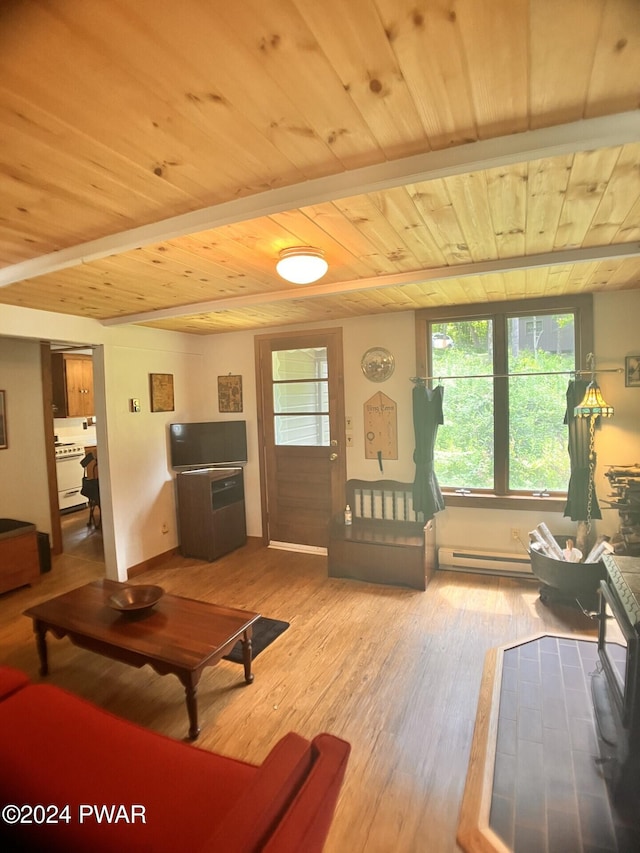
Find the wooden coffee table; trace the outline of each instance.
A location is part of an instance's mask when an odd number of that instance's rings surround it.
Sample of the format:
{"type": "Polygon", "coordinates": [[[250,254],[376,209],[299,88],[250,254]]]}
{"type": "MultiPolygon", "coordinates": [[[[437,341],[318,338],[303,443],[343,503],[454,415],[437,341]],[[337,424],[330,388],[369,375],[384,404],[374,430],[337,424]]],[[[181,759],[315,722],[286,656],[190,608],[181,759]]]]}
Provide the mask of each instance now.
{"type": "Polygon", "coordinates": [[[67,636],[75,645],[139,668],[148,664],[160,675],[175,674],[185,688],[189,725],[189,737],[194,740],[199,734],[197,703],[197,685],[204,668],[215,665],[240,639],[242,643],[245,683],[252,683],[252,627],[260,614],[167,594],[151,609],[137,614],[120,613],[109,605],[110,596],[128,585],[105,579],[90,583],[27,609],[24,614],[32,619],[40,662],[40,675],[48,675],[48,661],[46,635],[48,631],[58,638],[67,636]]]}

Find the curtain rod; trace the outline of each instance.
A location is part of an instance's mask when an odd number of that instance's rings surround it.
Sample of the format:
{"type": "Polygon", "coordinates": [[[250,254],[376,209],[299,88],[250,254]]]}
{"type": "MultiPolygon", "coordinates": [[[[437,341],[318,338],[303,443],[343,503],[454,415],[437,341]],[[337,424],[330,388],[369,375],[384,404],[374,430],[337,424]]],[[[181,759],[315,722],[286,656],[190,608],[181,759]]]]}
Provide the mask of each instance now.
{"type": "Polygon", "coordinates": [[[546,371],[520,373],[502,374],[476,374],[445,376],[438,375],[422,377],[410,377],[410,381],[416,384],[425,383],[436,379],[440,381],[448,379],[503,378],[554,375],[576,375],[599,373],[623,373],[623,368],[608,368],[610,369],[582,370],[546,371]]]}

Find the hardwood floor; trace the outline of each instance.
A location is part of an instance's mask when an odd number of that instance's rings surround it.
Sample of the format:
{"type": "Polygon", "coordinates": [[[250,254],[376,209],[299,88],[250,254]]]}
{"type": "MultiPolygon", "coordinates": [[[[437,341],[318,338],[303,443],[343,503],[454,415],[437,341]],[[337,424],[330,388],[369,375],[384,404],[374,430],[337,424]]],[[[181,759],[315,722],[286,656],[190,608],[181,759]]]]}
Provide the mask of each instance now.
{"type": "Polygon", "coordinates": [[[103,562],[104,554],[102,535],[101,529],[97,529],[93,526],[88,526],[89,508],[61,515],[61,527],[63,546],[63,552],[68,555],[84,558],[88,560],[103,562]]]}
{"type": "MultiPolygon", "coordinates": [[[[320,731],[330,731],[352,742],[352,756],[325,853],[414,853],[454,851],[459,809],[464,787],[485,653],[489,648],[543,631],[595,634],[594,624],[576,610],[541,605],[533,582],[439,571],[425,592],[327,578],[326,557],[265,549],[253,539],[247,546],[211,564],[179,557],[135,579],[135,583],[158,583],[169,592],[251,610],[290,622],[290,628],[254,661],[255,683],[245,686],[242,666],[224,661],[203,675],[198,692],[201,734],[194,748],[210,749],[258,763],[281,736],[291,729],[309,737],[320,731]]],[[[175,677],[159,677],[148,666],[140,671],[76,648],[66,640],[49,639],[50,682],[70,690],[127,719],[181,740],[187,732],[183,689],[175,677]]],[[[0,596],[0,659],[38,679],[38,661],[30,622],[21,612],[31,604],[102,576],[101,562],[67,553],[54,560],[53,570],[37,585],[0,596]]]]}

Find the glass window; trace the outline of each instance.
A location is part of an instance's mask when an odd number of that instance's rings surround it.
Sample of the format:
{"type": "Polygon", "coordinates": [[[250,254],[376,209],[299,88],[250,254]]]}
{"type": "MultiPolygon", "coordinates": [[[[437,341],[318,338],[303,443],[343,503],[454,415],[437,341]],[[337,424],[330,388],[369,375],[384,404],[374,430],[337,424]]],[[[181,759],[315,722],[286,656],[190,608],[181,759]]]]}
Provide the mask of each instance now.
{"type": "Polygon", "coordinates": [[[439,428],[434,458],[439,484],[454,488],[492,489],[493,485],[494,452],[493,441],[494,400],[493,391],[493,321],[486,319],[437,323],[431,325],[432,347],[432,376],[437,377],[455,377],[444,383],[446,414],[444,425],[439,428]],[[489,378],[476,378],[483,375],[489,378]]]}
{"type": "Polygon", "coordinates": [[[274,428],[275,444],[289,446],[329,446],[330,440],[327,349],[322,347],[304,349],[273,351],[272,358],[274,428]]]}
{"type": "Polygon", "coordinates": [[[509,412],[509,489],[517,491],[566,491],[570,473],[567,427],[563,422],[566,405],[566,390],[571,371],[575,369],[574,318],[572,314],[550,314],[543,317],[525,320],[520,317],[510,317],[507,321],[507,353],[509,380],[508,392],[509,412]],[[528,373],[545,375],[521,376],[528,373]]]}
{"type": "Polygon", "coordinates": [[[460,492],[485,492],[496,496],[554,494],[566,493],[570,472],[567,428],[564,423],[567,384],[573,372],[586,365],[586,353],[592,351],[592,309],[590,296],[567,299],[552,299],[460,307],[419,312],[418,321],[424,321],[424,342],[418,345],[418,361],[435,386],[440,378],[444,387],[444,423],[439,429],[435,452],[435,469],[442,489],[460,492]]]}

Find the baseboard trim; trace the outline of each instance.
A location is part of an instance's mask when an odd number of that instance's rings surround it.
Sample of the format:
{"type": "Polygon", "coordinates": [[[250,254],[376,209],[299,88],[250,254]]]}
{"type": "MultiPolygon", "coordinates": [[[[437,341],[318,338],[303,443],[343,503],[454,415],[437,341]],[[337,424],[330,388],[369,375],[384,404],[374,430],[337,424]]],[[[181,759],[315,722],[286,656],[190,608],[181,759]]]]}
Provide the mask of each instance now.
{"type": "Polygon", "coordinates": [[[127,569],[127,577],[130,579],[138,576],[150,570],[157,568],[177,554],[179,551],[178,547],[174,547],[174,548],[150,558],[138,564],[127,569]]]}
{"type": "MultiPolygon", "coordinates": [[[[136,577],[152,569],[161,568],[164,563],[180,553],[179,545],[169,550],[154,556],[134,566],[130,567],[127,571],[128,578],[136,577]]],[[[261,537],[255,537],[247,536],[247,541],[244,547],[251,546],[255,548],[263,546],[263,542],[261,537]]],[[[223,556],[229,556],[236,552],[229,552],[229,554],[223,556]]]]}

